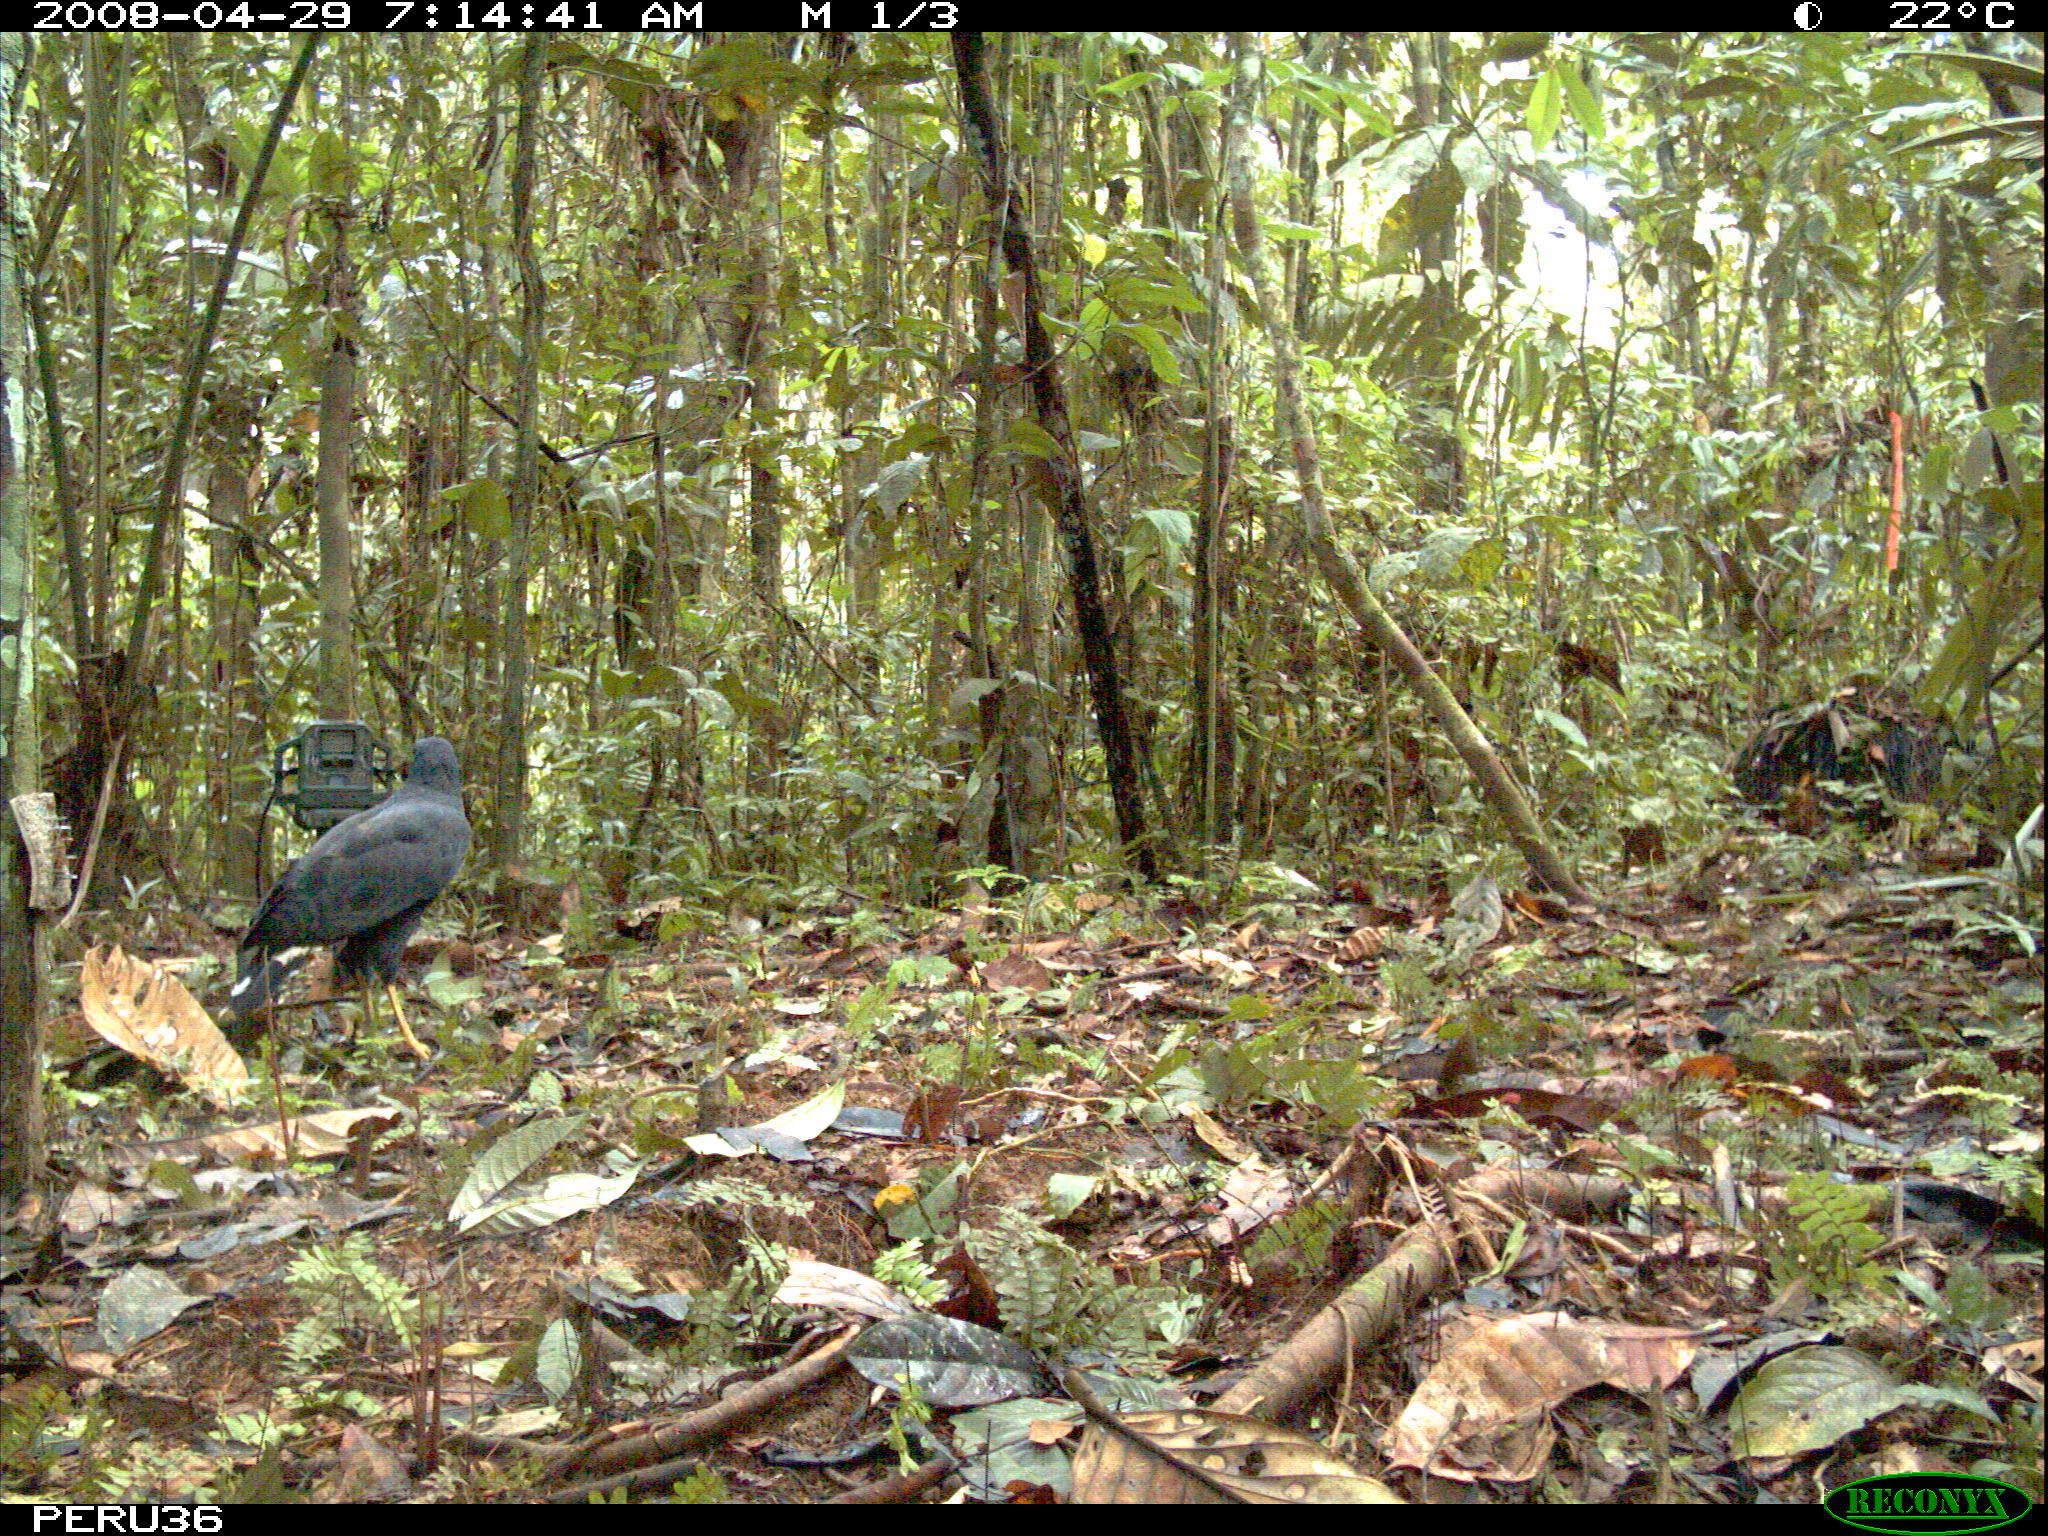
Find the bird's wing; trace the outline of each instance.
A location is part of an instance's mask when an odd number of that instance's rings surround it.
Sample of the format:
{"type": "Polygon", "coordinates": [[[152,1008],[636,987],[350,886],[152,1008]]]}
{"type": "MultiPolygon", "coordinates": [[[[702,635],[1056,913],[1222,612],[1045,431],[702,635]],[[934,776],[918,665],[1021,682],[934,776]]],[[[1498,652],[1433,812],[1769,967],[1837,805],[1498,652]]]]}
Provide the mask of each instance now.
{"type": "Polygon", "coordinates": [[[341,942],[387,922],[438,895],[459,869],[472,835],[458,801],[439,794],[414,794],[402,789],[386,801],[335,826],[322,836],[271,889],[243,941],[241,947],[341,942]]]}

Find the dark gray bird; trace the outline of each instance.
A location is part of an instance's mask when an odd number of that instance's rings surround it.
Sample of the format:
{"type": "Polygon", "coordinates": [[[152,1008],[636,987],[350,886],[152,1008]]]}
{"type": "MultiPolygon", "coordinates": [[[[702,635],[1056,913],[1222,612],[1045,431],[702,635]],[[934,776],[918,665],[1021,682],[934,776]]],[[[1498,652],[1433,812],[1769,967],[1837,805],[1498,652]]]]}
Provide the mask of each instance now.
{"type": "Polygon", "coordinates": [[[229,994],[229,1007],[239,1020],[263,1010],[284,978],[304,959],[308,945],[333,945],[339,984],[383,983],[407,1042],[422,1057],[428,1053],[410,1031],[394,982],[404,948],[428,905],[445,889],[461,866],[472,835],[462,805],[459,767],[451,744],[431,736],[418,741],[404,782],[387,799],[330,827],[272,886],[238,947],[238,977],[229,994]]]}

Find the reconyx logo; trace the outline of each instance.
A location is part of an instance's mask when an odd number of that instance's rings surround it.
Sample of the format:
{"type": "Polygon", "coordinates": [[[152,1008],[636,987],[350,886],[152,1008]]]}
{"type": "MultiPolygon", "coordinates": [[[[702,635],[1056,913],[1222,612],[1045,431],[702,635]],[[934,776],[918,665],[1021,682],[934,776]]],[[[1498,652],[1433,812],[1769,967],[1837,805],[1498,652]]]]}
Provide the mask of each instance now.
{"type": "Polygon", "coordinates": [[[1886,1533],[1939,1533],[1944,1536],[1991,1530],[2020,1519],[2032,1507],[2028,1496],[2007,1484],[1970,1476],[1941,1474],[1902,1474],[1864,1479],[1833,1490],[1823,1502],[1828,1512],[1844,1522],[1867,1531],[1886,1533]]]}

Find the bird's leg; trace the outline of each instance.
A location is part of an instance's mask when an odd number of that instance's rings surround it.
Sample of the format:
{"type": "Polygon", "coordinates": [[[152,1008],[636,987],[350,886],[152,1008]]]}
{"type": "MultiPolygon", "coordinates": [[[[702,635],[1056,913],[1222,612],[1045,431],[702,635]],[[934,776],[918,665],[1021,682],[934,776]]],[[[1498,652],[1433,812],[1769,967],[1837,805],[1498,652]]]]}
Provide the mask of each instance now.
{"type": "Polygon", "coordinates": [[[387,982],[385,988],[400,1030],[410,1048],[422,1061],[432,1054],[414,1035],[409,1025],[396,984],[387,982]]]}
{"type": "MultiPolygon", "coordinates": [[[[411,1030],[395,983],[386,982],[383,989],[389,999],[400,1031],[410,1049],[423,1060],[431,1056],[430,1050],[421,1043],[411,1030]]],[[[373,972],[361,977],[360,1015],[362,1032],[375,1033],[375,1000],[377,989],[377,980],[373,972]]],[[[352,1038],[360,1038],[360,1034],[352,1034],[352,1038]]]]}

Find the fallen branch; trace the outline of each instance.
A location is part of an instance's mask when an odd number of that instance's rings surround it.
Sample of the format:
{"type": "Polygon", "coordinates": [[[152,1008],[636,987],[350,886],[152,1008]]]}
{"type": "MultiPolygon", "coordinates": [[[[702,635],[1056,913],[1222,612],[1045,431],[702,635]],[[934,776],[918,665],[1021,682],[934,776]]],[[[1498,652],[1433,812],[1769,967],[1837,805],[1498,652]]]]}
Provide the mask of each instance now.
{"type": "MultiPolygon", "coordinates": [[[[1415,1308],[1453,1273],[1456,1252],[1436,1222],[1426,1219],[1396,1243],[1387,1256],[1313,1317],[1301,1330],[1211,1405],[1218,1412],[1253,1415],[1281,1423],[1298,1414],[1352,1364],[1378,1346],[1415,1308]]],[[[1626,1204],[1630,1186],[1618,1179],[1511,1168],[1486,1171],[1449,1191],[1455,1200],[1521,1202],[1570,1220],[1626,1204]]]]}
{"type": "MultiPolygon", "coordinates": [[[[657,1482],[689,1474],[688,1465],[675,1472],[665,1466],[684,1453],[720,1439],[737,1426],[764,1413],[838,1369],[859,1329],[849,1329],[829,1344],[777,1373],[729,1392],[704,1408],[669,1422],[633,1433],[610,1432],[584,1441],[562,1453],[545,1471],[548,1481],[583,1472],[605,1480],[605,1488],[638,1484],[647,1478],[657,1482]],[[613,1474],[628,1474],[622,1481],[613,1481],[613,1474]]],[[[579,1497],[602,1489],[585,1482],[576,1491],[579,1497]]]]}

